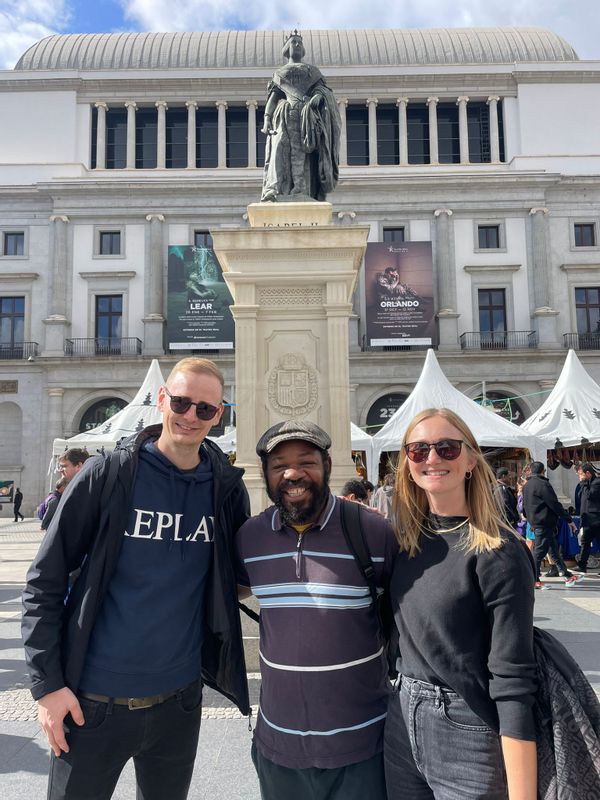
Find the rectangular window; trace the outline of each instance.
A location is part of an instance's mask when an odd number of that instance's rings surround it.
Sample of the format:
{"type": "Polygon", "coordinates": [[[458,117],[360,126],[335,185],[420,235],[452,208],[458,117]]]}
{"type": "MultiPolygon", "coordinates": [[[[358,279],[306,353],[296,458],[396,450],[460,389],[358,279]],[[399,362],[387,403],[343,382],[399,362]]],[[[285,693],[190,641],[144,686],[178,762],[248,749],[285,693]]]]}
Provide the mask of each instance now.
{"type": "Polygon", "coordinates": [[[580,334],[600,333],[600,288],[594,287],[588,288],[575,288],[575,294],[577,325],[577,332],[580,334]]]}
{"type": "Polygon", "coordinates": [[[226,163],[228,167],[235,168],[248,167],[248,113],[246,108],[242,107],[233,107],[226,110],[226,163]]]}
{"type": "Polygon", "coordinates": [[[383,228],[383,243],[401,243],[405,241],[405,227],[396,227],[394,228],[383,228]]]}
{"type": "Polygon", "coordinates": [[[380,105],[377,109],[377,133],[378,163],[381,165],[399,165],[399,131],[398,110],[395,105],[380,105]]]}
{"type": "Polygon", "coordinates": [[[574,223],[574,235],[575,247],[592,247],[596,246],[596,240],[595,227],[594,223],[574,223]]]}
{"type": "MultiPolygon", "coordinates": [[[[505,339],[505,335],[507,329],[506,320],[506,301],[504,289],[478,289],[478,296],[479,320],[479,331],[483,334],[489,334],[485,339],[489,343],[499,344],[505,339]]],[[[482,335],[482,346],[484,343],[484,337],[482,335]]]]}
{"type": "Polygon", "coordinates": [[[136,168],[149,169],[156,168],[157,164],[157,109],[143,108],[138,108],[136,115],[136,168]]]}
{"type": "Polygon", "coordinates": [[[95,338],[99,340],[98,346],[109,345],[115,340],[120,341],[121,337],[122,309],[122,295],[97,295],[95,299],[95,338]]]}
{"type": "Polygon", "coordinates": [[[368,165],[369,161],[369,142],[368,119],[368,110],[366,107],[352,106],[347,107],[346,116],[347,150],[347,160],[349,165],[368,165]]]}
{"type": "Polygon", "coordinates": [[[25,297],[0,297],[0,344],[9,347],[24,343],[25,297]]]}
{"type": "Polygon", "coordinates": [[[262,129],[264,122],[264,106],[258,106],[256,112],[256,161],[257,167],[264,167],[265,160],[266,136],[262,131],[262,129]]]}
{"type": "Polygon", "coordinates": [[[218,113],[216,108],[199,107],[196,112],[196,166],[200,168],[217,168],[218,160],[218,113]]]}
{"type": "Polygon", "coordinates": [[[175,108],[166,110],[166,168],[181,169],[187,167],[187,140],[188,114],[186,108],[175,108]]]}
{"type": "Polygon", "coordinates": [[[118,169],[126,167],[127,145],[127,113],[125,109],[109,109],[106,113],[106,169],[118,169]]]}
{"type": "Polygon", "coordinates": [[[7,256],[23,256],[25,253],[25,233],[22,231],[3,231],[2,251],[2,255],[7,256]]]}
{"type": "Polygon", "coordinates": [[[91,132],[90,165],[90,169],[95,169],[97,165],[97,114],[98,110],[94,105],[91,109],[91,132]]]}
{"type": "Polygon", "coordinates": [[[424,105],[413,105],[409,104],[407,111],[407,132],[408,160],[410,164],[426,164],[430,163],[429,127],[429,117],[428,108],[424,105]]]}
{"type": "Polygon", "coordinates": [[[458,108],[455,104],[439,103],[437,108],[439,163],[460,163],[460,148],[459,133],[458,108]]]}
{"type": "Polygon", "coordinates": [[[99,234],[98,251],[99,255],[121,255],[121,231],[100,231],[99,234]]]}
{"type": "Polygon", "coordinates": [[[212,248],[213,242],[211,234],[206,230],[195,230],[194,233],[194,247],[212,248]]]}
{"type": "Polygon", "coordinates": [[[500,249],[500,225],[478,225],[478,249],[500,249]]]}
{"type": "MultiPolygon", "coordinates": [[[[490,130],[489,121],[489,106],[484,102],[469,102],[467,106],[467,119],[469,150],[469,158],[472,163],[487,163],[491,162],[490,130]]],[[[501,158],[503,158],[503,148],[501,148],[501,158]]]]}

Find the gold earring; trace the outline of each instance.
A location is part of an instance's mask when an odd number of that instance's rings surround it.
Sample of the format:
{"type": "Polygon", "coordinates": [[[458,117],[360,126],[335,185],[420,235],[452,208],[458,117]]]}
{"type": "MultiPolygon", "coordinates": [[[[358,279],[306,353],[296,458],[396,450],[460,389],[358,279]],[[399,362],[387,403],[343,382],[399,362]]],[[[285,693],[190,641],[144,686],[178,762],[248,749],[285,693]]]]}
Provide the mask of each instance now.
{"type": "Polygon", "coordinates": [[[472,470],[471,472],[470,470],[465,473],[465,478],[466,480],[470,480],[472,476],[472,470]]]}
{"type": "Polygon", "coordinates": [[[414,482],[414,478],[412,476],[410,472],[408,474],[408,479],[410,482],[414,482]]]}

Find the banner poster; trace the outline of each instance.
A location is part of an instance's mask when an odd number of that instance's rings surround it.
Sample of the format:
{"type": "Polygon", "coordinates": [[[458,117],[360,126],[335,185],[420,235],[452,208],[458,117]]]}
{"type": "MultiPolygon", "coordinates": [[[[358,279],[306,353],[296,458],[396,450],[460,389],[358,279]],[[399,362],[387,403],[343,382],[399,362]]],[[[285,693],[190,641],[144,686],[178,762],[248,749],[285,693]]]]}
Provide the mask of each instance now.
{"type": "Polygon", "coordinates": [[[220,265],[212,249],[192,246],[168,246],[168,274],[167,333],[168,347],[173,350],[234,349],[234,321],[230,310],[233,300],[228,288],[224,281],[220,265]]]}
{"type": "Polygon", "coordinates": [[[406,242],[402,243],[368,243],[365,256],[365,273],[367,340],[370,346],[402,345],[432,345],[435,329],[433,292],[433,271],[431,242],[406,242]]]}
{"type": "Polygon", "coordinates": [[[14,481],[0,481],[0,503],[12,503],[14,494],[14,481]]]}

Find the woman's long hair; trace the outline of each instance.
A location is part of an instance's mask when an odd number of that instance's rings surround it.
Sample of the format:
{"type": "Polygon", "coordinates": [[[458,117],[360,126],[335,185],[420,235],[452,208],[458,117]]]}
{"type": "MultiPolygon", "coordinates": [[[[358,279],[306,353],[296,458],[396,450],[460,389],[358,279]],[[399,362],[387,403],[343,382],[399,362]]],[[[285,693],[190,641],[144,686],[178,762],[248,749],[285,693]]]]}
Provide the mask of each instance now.
{"type": "Polygon", "coordinates": [[[408,426],[402,441],[397,468],[391,518],[401,550],[413,557],[420,551],[420,539],[426,530],[429,505],[426,493],[410,477],[407,455],[404,446],[415,427],[425,420],[437,416],[442,417],[459,431],[464,441],[476,459],[470,479],[465,479],[465,489],[469,520],[469,530],[462,543],[465,550],[481,553],[501,547],[503,542],[502,532],[514,533],[501,518],[498,504],[494,496],[495,478],[469,428],[459,416],[449,409],[426,409],[415,416],[408,426]]]}

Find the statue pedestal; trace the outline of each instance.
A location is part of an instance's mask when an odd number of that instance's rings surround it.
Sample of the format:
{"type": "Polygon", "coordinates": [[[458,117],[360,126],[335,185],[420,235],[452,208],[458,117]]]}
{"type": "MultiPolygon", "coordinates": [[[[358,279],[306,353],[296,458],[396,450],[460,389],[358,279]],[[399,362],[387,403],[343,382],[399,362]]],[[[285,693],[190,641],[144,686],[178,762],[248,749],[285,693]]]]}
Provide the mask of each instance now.
{"type": "Polygon", "coordinates": [[[335,226],[331,224],[331,203],[315,202],[258,203],[248,206],[249,228],[212,230],[215,251],[234,299],[232,308],[236,329],[236,394],[237,464],[246,470],[245,481],[250,494],[254,514],[268,505],[259,460],[255,452],[256,443],[265,430],[280,421],[295,417],[311,419],[331,435],[333,471],[330,483],[334,492],[356,474],[352,460],[350,435],[348,334],[352,295],[365,249],[369,228],[365,226],[335,226]]]}

